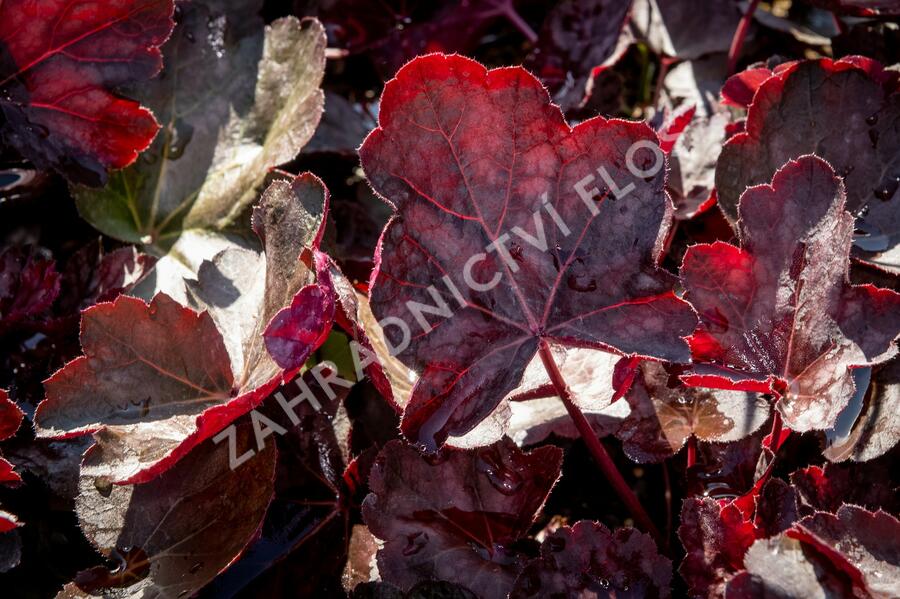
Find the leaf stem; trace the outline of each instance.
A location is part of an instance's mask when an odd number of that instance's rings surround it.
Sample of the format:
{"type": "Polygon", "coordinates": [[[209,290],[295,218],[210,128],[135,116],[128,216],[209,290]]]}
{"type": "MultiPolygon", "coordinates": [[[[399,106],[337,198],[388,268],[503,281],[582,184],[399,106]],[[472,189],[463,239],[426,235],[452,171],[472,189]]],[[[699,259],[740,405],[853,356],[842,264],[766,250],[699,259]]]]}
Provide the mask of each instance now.
{"type": "MultiPolygon", "coordinates": [[[[783,427],[783,420],[780,412],[776,409],[774,409],[773,422],[771,431],[769,436],[770,442],[770,449],[775,453],[777,453],[783,443],[780,439],[783,427]]],[[[783,439],[786,441],[787,438],[783,439]]]]}
{"type": "Polygon", "coordinates": [[[686,456],[687,462],[687,468],[693,467],[696,463],[696,458],[697,444],[695,436],[691,435],[688,440],[687,445],[687,452],[686,456]]]}
{"type": "Polygon", "coordinates": [[[539,354],[552,383],[587,447],[608,481],[626,506],[640,528],[652,535],[660,547],[662,547],[662,537],[638,499],[626,482],[602,444],[585,416],[578,406],[574,403],[571,392],[553,356],[549,344],[542,338],[540,342],[539,354]]]}
{"type": "Polygon", "coordinates": [[[735,73],[740,52],[754,14],[759,3],[759,0],[751,0],[748,9],[742,17],[735,31],[728,54],[728,76],[735,73]]]}
{"type": "MultiPolygon", "coordinates": [[[[772,452],[772,459],[764,472],[760,478],[755,484],[755,488],[761,489],[768,480],[774,468],[778,453],[783,443],[780,439],[783,428],[783,421],[780,413],[777,409],[773,409],[774,413],[772,427],[768,439],[768,447],[772,452]]],[[[765,437],[762,444],[765,446],[765,437]]],[[[784,439],[786,442],[789,434],[784,439]]]]}

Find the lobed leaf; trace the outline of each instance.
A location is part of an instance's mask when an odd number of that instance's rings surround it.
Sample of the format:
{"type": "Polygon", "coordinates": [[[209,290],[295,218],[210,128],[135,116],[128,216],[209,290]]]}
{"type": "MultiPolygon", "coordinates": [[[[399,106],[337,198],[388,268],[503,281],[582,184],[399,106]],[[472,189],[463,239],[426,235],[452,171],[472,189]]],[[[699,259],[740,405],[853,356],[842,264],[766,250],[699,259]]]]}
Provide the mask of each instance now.
{"type": "Polygon", "coordinates": [[[801,431],[830,428],[855,392],[852,369],[885,361],[897,351],[892,342],[900,332],[900,294],[868,285],[852,286],[848,279],[848,259],[854,220],[846,210],[843,184],[824,160],[811,155],[785,164],[769,184],[752,187],[741,198],[739,228],[740,248],[722,242],[692,246],[686,253],[681,271],[687,298],[699,312],[701,323],[690,341],[695,362],[702,364],[683,379],[694,385],[779,393],[778,407],[790,428],[801,431]]]}
{"type": "Polygon", "coordinates": [[[390,345],[403,349],[397,356],[420,375],[404,414],[401,428],[408,437],[433,450],[450,437],[465,434],[486,418],[519,381],[541,342],[652,356],[682,362],[689,356],[683,338],[696,323],[693,310],[673,293],[674,277],[656,267],[673,209],[663,190],[664,171],[638,178],[626,168],[625,153],[634,143],[636,167],[648,170],[655,161],[656,136],[646,125],[597,117],[570,128],[539,82],[521,68],[489,70],[461,56],[427,55],[408,63],[384,89],[378,126],[359,150],[363,167],[374,189],[397,209],[382,236],[371,281],[370,303],[378,320],[408,323],[410,342],[403,348],[403,326],[385,328],[390,345]],[[601,166],[625,195],[618,200],[596,175],[601,166]],[[549,205],[567,225],[565,230],[545,215],[549,205]],[[574,189],[578,183],[598,186],[580,195],[574,189]],[[418,314],[412,310],[419,304],[437,308],[418,314]]]}
{"type": "MultiPolygon", "coordinates": [[[[897,270],[900,264],[896,255],[900,234],[900,197],[895,193],[900,185],[900,128],[900,94],[896,93],[896,76],[871,59],[860,57],[846,57],[839,60],[824,59],[786,63],[774,69],[768,77],[758,68],[741,77],[754,75],[755,95],[743,94],[743,102],[751,96],[745,131],[731,138],[724,146],[716,169],[716,185],[720,207],[733,220],[738,218],[738,199],[748,186],[767,183],[784,162],[812,152],[828,161],[843,180],[847,195],[846,208],[859,218],[858,228],[865,234],[856,239],[861,256],[885,268],[897,270]]],[[[733,94],[726,83],[725,93],[733,94]]]]}

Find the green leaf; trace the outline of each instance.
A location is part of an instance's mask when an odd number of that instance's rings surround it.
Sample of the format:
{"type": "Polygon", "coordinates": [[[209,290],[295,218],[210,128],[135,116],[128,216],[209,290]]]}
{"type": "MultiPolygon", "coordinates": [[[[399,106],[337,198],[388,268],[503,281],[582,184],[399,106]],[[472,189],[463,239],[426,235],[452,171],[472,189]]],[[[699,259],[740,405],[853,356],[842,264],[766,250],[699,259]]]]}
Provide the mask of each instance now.
{"type": "Polygon", "coordinates": [[[257,197],[269,169],[293,159],[313,135],[323,110],[323,94],[319,87],[324,72],[326,39],[323,26],[315,19],[282,18],[265,27],[256,15],[258,1],[248,0],[222,3],[209,0],[207,4],[191,3],[182,4],[182,19],[172,39],[164,46],[165,68],[160,77],[128,92],[152,109],[162,124],[161,133],[135,165],[113,174],[105,189],[73,188],[80,214],[101,231],[126,242],[140,243],[163,255],[185,231],[225,231],[257,197]],[[225,8],[220,4],[240,4],[225,8]]]}

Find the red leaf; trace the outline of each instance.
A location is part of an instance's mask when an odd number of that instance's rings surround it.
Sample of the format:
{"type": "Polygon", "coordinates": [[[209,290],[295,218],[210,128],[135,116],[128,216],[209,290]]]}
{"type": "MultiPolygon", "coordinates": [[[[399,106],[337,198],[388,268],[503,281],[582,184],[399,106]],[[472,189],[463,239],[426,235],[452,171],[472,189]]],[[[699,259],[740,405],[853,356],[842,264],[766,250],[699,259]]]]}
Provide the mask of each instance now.
{"type": "Polygon", "coordinates": [[[660,143],[660,147],[666,154],[670,154],[681,135],[691,122],[696,111],[696,105],[690,104],[681,107],[671,114],[667,115],[665,121],[659,131],[660,143]]]}
{"type": "Polygon", "coordinates": [[[758,391],[763,378],[781,397],[778,406],[791,430],[829,429],[855,391],[850,368],[883,362],[897,351],[891,344],[900,331],[900,294],[871,286],[850,286],[847,263],[854,218],[845,211],[844,187],[826,162],[812,155],[788,163],[776,173],[771,184],[749,188],[741,198],[739,227],[740,248],[720,242],[690,247],[681,269],[687,298],[696,307],[702,320],[691,342],[695,361],[709,363],[715,366],[684,377],[688,383],[758,391]]]}
{"type": "Polygon", "coordinates": [[[734,501],[717,501],[708,497],[685,499],[682,510],[682,521],[677,533],[687,552],[679,570],[694,597],[724,597],[726,587],[731,579],[744,569],[744,557],[746,552],[756,540],[777,534],[789,528],[797,518],[796,496],[787,484],[777,478],[766,483],[761,490],[755,487],[750,493],[734,501]],[[745,511],[741,503],[749,504],[750,509],[745,511]]]}
{"type": "Polygon", "coordinates": [[[60,291],[60,276],[53,261],[40,258],[33,252],[12,246],[0,253],[0,331],[10,327],[23,320],[41,316],[51,308],[60,291]]]}
{"type": "Polygon", "coordinates": [[[0,534],[9,532],[17,528],[21,524],[15,516],[0,509],[0,534]]]}
{"type": "Polygon", "coordinates": [[[329,256],[323,253],[317,253],[316,260],[323,262],[319,275],[322,282],[334,290],[335,302],[335,321],[350,337],[355,344],[352,348],[358,358],[355,362],[363,371],[355,374],[367,376],[377,390],[392,406],[396,406],[397,398],[394,394],[391,383],[385,372],[385,365],[381,364],[381,359],[390,360],[390,357],[380,356],[367,333],[366,320],[370,315],[370,308],[360,305],[368,300],[364,296],[361,300],[352,284],[339,267],[329,256]]]}
{"type": "Polygon", "coordinates": [[[377,556],[379,571],[383,579],[406,590],[423,580],[440,580],[460,584],[483,598],[507,597],[524,560],[511,545],[526,534],[560,473],[562,451],[547,445],[525,454],[507,438],[489,447],[468,451],[446,448],[433,457],[423,456],[412,446],[399,441],[390,441],[381,452],[369,480],[372,491],[363,504],[363,517],[374,535],[385,542],[377,556]]]}
{"type": "Polygon", "coordinates": [[[4,390],[0,388],[0,441],[10,438],[16,433],[25,415],[15,402],[9,399],[8,393],[4,390]]]}
{"type": "Polygon", "coordinates": [[[0,132],[5,140],[39,166],[56,168],[75,181],[98,184],[106,181],[106,168],[122,168],[133,162],[141,151],[148,147],[159,127],[153,115],[137,103],[115,95],[113,89],[153,77],[163,66],[159,47],[169,36],[173,27],[174,2],[170,0],[128,0],[112,3],[100,3],[78,0],[67,2],[35,3],[28,0],[6,0],[0,6],[0,99],[0,109],[7,120],[0,132]]]}
{"type": "Polygon", "coordinates": [[[765,67],[751,68],[731,76],[725,83],[721,91],[722,100],[722,104],[727,105],[746,108],[750,106],[757,89],[767,80],[773,75],[773,71],[765,67]]]}
{"type": "Polygon", "coordinates": [[[846,208],[859,218],[858,228],[865,234],[856,238],[857,251],[868,258],[894,270],[900,269],[900,260],[888,253],[900,243],[900,196],[896,192],[900,183],[900,135],[894,124],[900,116],[900,94],[896,90],[896,73],[888,72],[876,61],[860,57],[846,57],[839,60],[824,59],[781,64],[760,84],[748,111],[745,131],[734,136],[724,146],[716,169],[716,185],[720,206],[732,221],[737,220],[739,198],[748,186],[767,183],[784,162],[812,152],[828,161],[843,179],[847,194],[846,208]]]}
{"type": "MultiPolygon", "coordinates": [[[[522,68],[487,70],[478,63],[459,56],[429,55],[409,62],[385,88],[377,127],[359,150],[363,166],[375,190],[395,206],[397,214],[383,232],[371,285],[372,311],[383,324],[388,317],[413,329],[409,344],[398,356],[421,375],[405,411],[402,428],[407,436],[434,450],[450,435],[461,436],[481,422],[516,385],[542,339],[564,346],[582,346],[681,361],[689,357],[683,338],[696,322],[692,308],[673,294],[674,278],[656,266],[673,210],[663,191],[664,172],[638,178],[626,169],[625,151],[635,143],[656,148],[656,135],[644,124],[597,117],[570,128],[539,82],[522,68]],[[444,306],[443,319],[412,313],[415,303],[444,306]],[[624,194],[618,200],[596,175],[601,167],[624,194]],[[587,188],[582,199],[574,188],[579,182],[587,188]],[[550,216],[551,205],[565,228],[550,216]]],[[[648,170],[660,158],[645,146],[633,154],[638,168],[648,170]]],[[[391,345],[400,347],[403,335],[400,326],[384,326],[391,345]]]]}
{"type": "Polygon", "coordinates": [[[875,462],[862,464],[844,465],[827,464],[823,467],[812,466],[793,472],[789,478],[797,493],[805,515],[816,511],[837,512],[843,503],[847,503],[861,506],[871,510],[883,509],[893,512],[900,511],[900,498],[897,494],[888,465],[875,462]]]}
{"type": "Polygon", "coordinates": [[[300,290],[294,297],[290,305],[280,310],[268,324],[264,333],[266,348],[276,363],[285,370],[300,369],[310,354],[310,348],[320,346],[327,336],[329,330],[324,330],[322,323],[325,313],[333,313],[334,309],[333,291],[321,285],[310,285],[300,290]]]}
{"type": "Polygon", "coordinates": [[[529,562],[520,575],[510,595],[511,599],[523,599],[533,597],[597,597],[647,599],[663,599],[669,597],[672,572],[671,561],[659,555],[656,546],[651,537],[632,528],[617,529],[614,533],[598,522],[580,521],[572,527],[562,527],[547,537],[541,545],[541,557],[529,562]]]}
{"type": "Polygon", "coordinates": [[[315,282],[315,274],[298,259],[310,243],[314,247],[321,239],[321,223],[327,210],[326,190],[319,180],[308,174],[298,176],[293,182],[277,181],[268,188],[254,212],[254,226],[264,245],[265,254],[239,248],[226,250],[201,265],[197,280],[186,282],[189,300],[208,311],[198,313],[159,293],[149,304],[126,295],[83,311],[81,338],[84,354],[45,381],[47,396],[34,415],[39,436],[64,437],[93,432],[102,448],[93,450],[83,467],[87,473],[106,476],[118,483],[146,482],[167,469],[190,450],[260,403],[283,381],[292,379],[330,330],[334,307],[333,291],[315,282]],[[301,338],[276,340],[272,333],[280,327],[298,334],[301,338]]]}
{"type": "MultiPolygon", "coordinates": [[[[36,411],[35,420],[39,435],[62,438],[111,428],[110,434],[142,438],[145,452],[128,473],[119,475],[117,479],[149,478],[142,464],[148,461],[155,465],[183,443],[188,431],[195,435],[200,426],[191,422],[207,409],[231,401],[235,383],[228,355],[221,336],[209,314],[196,312],[180,305],[164,294],[159,294],[149,304],[128,296],[120,296],[112,303],[99,304],[84,311],[82,319],[81,342],[85,355],[76,359],[45,381],[47,395],[36,411]]],[[[179,457],[190,448],[185,446],[179,457]]],[[[194,445],[202,439],[192,440],[194,445]]]]}
{"type": "MultiPolygon", "coordinates": [[[[0,441],[10,438],[16,433],[24,417],[23,413],[16,403],[10,400],[6,391],[0,388],[0,441]]],[[[20,482],[21,478],[13,469],[13,464],[0,457],[0,483],[20,482]]],[[[21,524],[14,515],[0,509],[0,534],[8,532],[16,528],[21,524]]]]}
{"type": "Polygon", "coordinates": [[[752,523],[746,520],[738,509],[729,503],[722,507],[716,500],[709,498],[692,498],[685,501],[681,514],[681,523],[678,534],[686,550],[686,555],[679,569],[693,596],[704,597],[723,597],[724,586],[732,576],[743,568],[743,555],[756,539],[756,533],[752,523]]]}

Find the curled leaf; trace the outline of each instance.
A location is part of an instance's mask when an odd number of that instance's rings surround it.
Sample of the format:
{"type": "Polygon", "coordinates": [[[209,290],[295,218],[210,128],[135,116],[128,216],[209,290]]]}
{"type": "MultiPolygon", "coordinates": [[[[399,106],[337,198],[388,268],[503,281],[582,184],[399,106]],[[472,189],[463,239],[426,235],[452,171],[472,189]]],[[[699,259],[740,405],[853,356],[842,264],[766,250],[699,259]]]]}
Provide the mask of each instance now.
{"type": "Polygon", "coordinates": [[[861,462],[879,457],[890,451],[900,440],[900,361],[896,358],[876,371],[867,389],[858,391],[865,393],[862,406],[851,414],[856,416],[846,435],[830,436],[824,454],[828,459],[837,462],[849,460],[861,462]]]}
{"type": "Polygon", "coordinates": [[[263,254],[233,247],[201,265],[197,281],[186,281],[190,302],[205,311],[199,313],[160,293],[149,303],[127,296],[84,310],[82,321],[81,343],[85,353],[45,381],[47,396],[38,408],[35,419],[39,436],[60,437],[95,432],[99,445],[85,462],[86,472],[122,483],[145,482],[165,470],[195,446],[261,402],[281,383],[294,377],[308,356],[328,337],[335,307],[331,289],[316,283],[315,273],[300,261],[301,254],[321,241],[321,224],[327,211],[327,192],[318,178],[303,174],[291,182],[278,180],[268,188],[254,214],[254,224],[265,250],[263,254]],[[297,335],[285,340],[284,330],[297,335]]]}

